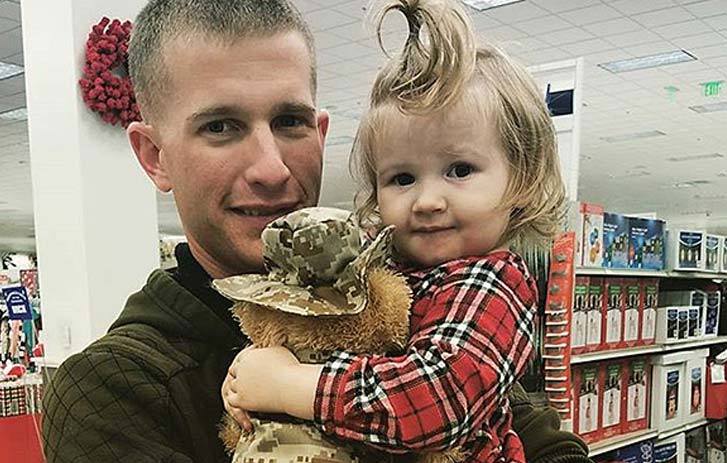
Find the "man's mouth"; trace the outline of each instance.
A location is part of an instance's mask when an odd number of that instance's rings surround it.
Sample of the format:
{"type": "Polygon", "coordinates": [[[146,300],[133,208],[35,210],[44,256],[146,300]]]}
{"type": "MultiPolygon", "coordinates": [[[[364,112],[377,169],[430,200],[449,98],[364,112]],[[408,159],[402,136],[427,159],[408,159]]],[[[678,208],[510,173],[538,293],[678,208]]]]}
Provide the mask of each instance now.
{"type": "Polygon", "coordinates": [[[268,218],[273,217],[275,218],[283,216],[290,212],[294,211],[298,208],[297,203],[294,204],[289,204],[278,206],[266,206],[244,207],[235,207],[230,209],[235,212],[235,213],[242,216],[268,218]]]}

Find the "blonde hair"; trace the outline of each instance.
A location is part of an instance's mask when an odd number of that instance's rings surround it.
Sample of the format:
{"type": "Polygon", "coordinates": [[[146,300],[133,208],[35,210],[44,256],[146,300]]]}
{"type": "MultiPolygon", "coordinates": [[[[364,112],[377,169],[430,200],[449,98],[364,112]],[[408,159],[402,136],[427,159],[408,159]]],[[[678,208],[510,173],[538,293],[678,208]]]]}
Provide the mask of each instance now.
{"type": "Polygon", "coordinates": [[[449,0],[398,0],[386,2],[377,18],[377,33],[381,45],[381,26],[384,17],[393,10],[401,11],[407,19],[410,32],[402,52],[390,60],[376,77],[370,96],[369,109],[362,119],[354,142],[350,161],[353,174],[363,187],[356,198],[357,211],[363,226],[380,227],[376,198],[376,152],[380,143],[379,136],[392,110],[408,115],[427,115],[446,110],[464,99],[474,101],[474,106],[493,121],[508,162],[510,174],[502,208],[511,210],[508,226],[499,244],[547,246],[560,228],[564,208],[565,190],[559,168],[555,130],[542,95],[528,71],[492,44],[477,45],[469,18],[457,3],[449,0]],[[428,47],[422,39],[422,26],[426,27],[428,47]]]}

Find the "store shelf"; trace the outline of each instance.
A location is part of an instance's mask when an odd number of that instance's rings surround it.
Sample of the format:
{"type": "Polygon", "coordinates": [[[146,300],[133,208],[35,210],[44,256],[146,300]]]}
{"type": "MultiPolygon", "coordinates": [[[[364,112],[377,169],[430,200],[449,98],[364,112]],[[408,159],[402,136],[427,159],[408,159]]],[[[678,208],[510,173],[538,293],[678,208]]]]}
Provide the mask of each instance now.
{"type": "Polygon", "coordinates": [[[727,279],[727,274],[721,273],[714,273],[699,271],[675,271],[671,270],[667,271],[636,269],[602,268],[596,267],[591,268],[587,267],[576,267],[576,275],[593,276],[608,276],[631,277],[651,277],[668,278],[699,279],[722,280],[727,279]]]}
{"type": "Polygon", "coordinates": [[[664,439],[680,433],[689,431],[692,429],[700,427],[708,424],[709,420],[707,419],[703,419],[698,421],[681,426],[671,430],[658,433],[657,438],[660,439],[664,439]]]}
{"type": "Polygon", "coordinates": [[[571,364],[579,364],[611,359],[629,357],[652,354],[685,350],[698,347],[702,347],[717,344],[727,343],[727,336],[719,336],[702,339],[680,343],[664,345],[655,345],[621,349],[617,349],[574,355],[571,356],[571,364]]]}
{"type": "Polygon", "coordinates": [[[652,438],[664,439],[680,433],[689,431],[689,430],[703,426],[709,423],[709,419],[703,419],[696,422],[681,426],[668,431],[660,432],[658,430],[650,429],[642,430],[627,434],[615,436],[611,438],[589,445],[589,457],[595,456],[610,452],[617,449],[652,438]]]}
{"type": "Polygon", "coordinates": [[[593,457],[599,455],[639,442],[656,437],[658,434],[658,430],[646,429],[626,434],[620,435],[589,445],[589,457],[593,457]]]}

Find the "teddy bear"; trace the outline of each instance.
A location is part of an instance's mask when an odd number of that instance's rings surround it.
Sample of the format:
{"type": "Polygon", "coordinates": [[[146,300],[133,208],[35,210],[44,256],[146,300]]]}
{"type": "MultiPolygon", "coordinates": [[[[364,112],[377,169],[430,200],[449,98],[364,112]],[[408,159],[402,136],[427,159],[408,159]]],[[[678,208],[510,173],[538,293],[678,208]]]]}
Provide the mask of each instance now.
{"type": "MultiPolygon", "coordinates": [[[[293,212],[269,224],[262,233],[263,255],[267,274],[246,274],[213,281],[213,288],[234,302],[233,312],[242,330],[254,345],[261,347],[286,346],[302,363],[323,363],[331,352],[341,349],[356,354],[376,354],[401,353],[409,334],[409,311],[412,293],[404,277],[393,271],[387,263],[390,257],[393,227],[384,228],[366,248],[361,247],[362,233],[354,214],[341,209],[314,207],[293,212]]],[[[403,461],[434,463],[457,462],[464,458],[460,449],[401,457],[377,452],[362,445],[339,441],[324,435],[312,423],[288,417],[258,415],[251,418],[255,429],[248,436],[227,413],[220,426],[220,437],[233,457],[233,463],[306,461],[333,463],[403,461]]]]}

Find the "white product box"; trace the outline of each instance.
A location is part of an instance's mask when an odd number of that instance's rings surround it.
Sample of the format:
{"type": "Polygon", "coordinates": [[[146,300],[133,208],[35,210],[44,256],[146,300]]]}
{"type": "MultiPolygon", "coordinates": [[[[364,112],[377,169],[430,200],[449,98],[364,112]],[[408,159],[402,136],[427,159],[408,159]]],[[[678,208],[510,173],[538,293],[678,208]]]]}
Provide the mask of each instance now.
{"type": "Polygon", "coordinates": [[[680,324],[679,315],[681,307],[677,306],[671,306],[667,307],[661,307],[656,309],[656,344],[671,344],[683,341],[679,338],[680,328],[680,324]]]}
{"type": "Polygon", "coordinates": [[[721,306],[721,291],[711,291],[706,293],[706,300],[703,327],[705,337],[710,337],[717,336],[719,331],[719,326],[721,306]]]}
{"type": "Polygon", "coordinates": [[[654,442],[653,457],[653,463],[685,463],[685,433],[680,433],[671,437],[654,442]]]}
{"type": "Polygon", "coordinates": [[[700,349],[698,350],[688,351],[690,356],[686,363],[685,378],[685,386],[682,391],[684,395],[684,423],[687,424],[704,419],[705,384],[706,386],[706,360],[709,354],[709,349],[700,349]]]}
{"type": "Polygon", "coordinates": [[[697,230],[688,230],[674,229],[667,232],[668,250],[668,267],[677,270],[705,270],[705,232],[697,230]]]}
{"type": "Polygon", "coordinates": [[[696,327],[693,322],[694,313],[690,312],[689,317],[688,338],[701,337],[705,335],[705,328],[707,313],[706,309],[707,293],[703,291],[694,289],[696,290],[672,291],[667,291],[660,293],[660,301],[666,306],[690,306],[697,307],[698,310],[696,327]]]}
{"type": "Polygon", "coordinates": [[[602,267],[603,245],[604,211],[603,206],[586,203],[580,203],[580,209],[582,228],[582,237],[581,242],[582,248],[581,252],[582,260],[581,265],[587,267],[602,267]]]}
{"type": "Polygon", "coordinates": [[[687,397],[683,391],[689,385],[686,376],[686,364],[692,353],[687,351],[656,356],[652,358],[653,366],[651,421],[650,427],[662,431],[673,429],[684,424],[685,411],[686,405],[685,401],[687,397]]]}
{"type": "Polygon", "coordinates": [[[720,236],[709,234],[705,234],[705,246],[704,265],[705,271],[714,272],[720,272],[720,245],[721,243],[720,236]]]}

